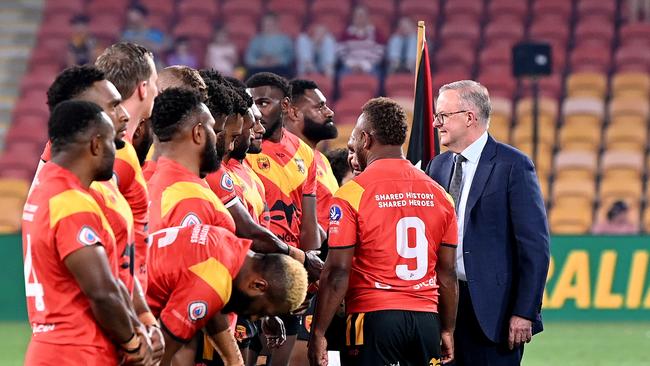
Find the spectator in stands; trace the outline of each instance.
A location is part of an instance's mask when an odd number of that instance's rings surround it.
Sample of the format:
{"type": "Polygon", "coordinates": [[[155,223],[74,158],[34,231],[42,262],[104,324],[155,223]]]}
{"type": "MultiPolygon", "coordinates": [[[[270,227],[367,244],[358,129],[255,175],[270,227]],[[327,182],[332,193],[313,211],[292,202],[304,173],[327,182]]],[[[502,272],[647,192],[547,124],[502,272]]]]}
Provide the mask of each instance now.
{"type": "Polygon", "coordinates": [[[220,28],[215,31],[213,41],[208,45],[205,64],[206,68],[213,69],[226,76],[234,76],[235,72],[235,68],[239,62],[239,57],[237,47],[230,41],[228,31],[224,28],[220,28]]]}
{"type": "Polygon", "coordinates": [[[601,221],[595,224],[592,228],[592,234],[611,234],[615,235],[638,234],[639,232],[639,225],[632,222],[629,215],[629,207],[624,201],[618,200],[612,204],[607,213],[605,221],[601,221]]]}
{"type": "Polygon", "coordinates": [[[331,150],[325,153],[326,156],[329,161],[334,175],[340,187],[341,186],[346,183],[354,177],[350,164],[348,164],[348,150],[343,148],[338,148],[340,149],[331,150]]]}
{"type": "Polygon", "coordinates": [[[128,42],[135,43],[143,46],[155,54],[158,54],[164,51],[166,47],[166,40],[163,32],[149,26],[147,21],[148,13],[148,9],[140,4],[134,4],[128,9],[127,18],[127,24],[122,36],[122,40],[128,42]]]}
{"type": "Polygon", "coordinates": [[[396,30],[389,39],[387,49],[387,59],[388,63],[387,70],[388,73],[403,72],[413,72],[415,68],[415,64],[417,55],[417,27],[413,20],[408,17],[401,17],[396,30]]]}
{"type": "Polygon", "coordinates": [[[273,13],[268,13],[262,19],[261,28],[261,32],[252,39],[247,50],[245,57],[245,61],[249,75],[264,71],[273,73],[284,76],[290,76],[294,56],[293,43],[290,37],[280,30],[278,22],[277,15],[273,13]]]}
{"type": "Polygon", "coordinates": [[[89,31],[88,26],[89,20],[87,16],[83,15],[75,15],[70,21],[72,28],[72,33],[70,41],[68,45],[68,49],[67,66],[82,65],[92,63],[97,55],[95,55],[96,45],[96,41],[89,31]]]}
{"type": "Polygon", "coordinates": [[[366,8],[362,6],[357,6],[353,13],[352,23],[345,31],[340,40],[339,46],[339,53],[342,64],[341,74],[356,72],[370,73],[381,76],[381,64],[384,56],[385,46],[385,38],[372,23],[369,16],[366,8]]]}
{"type": "Polygon", "coordinates": [[[630,22],[650,22],[650,0],[628,0],[630,15],[630,22]]]}
{"type": "Polygon", "coordinates": [[[192,51],[190,47],[189,40],[185,37],[178,37],[174,43],[173,49],[167,60],[167,65],[184,65],[194,69],[198,69],[199,67],[197,57],[192,51]]]}
{"type": "Polygon", "coordinates": [[[299,35],[296,42],[296,66],[298,75],[303,75],[311,73],[319,73],[333,78],[336,59],[336,50],[337,44],[334,37],[326,26],[322,24],[313,24],[306,33],[304,32],[299,35]]]}

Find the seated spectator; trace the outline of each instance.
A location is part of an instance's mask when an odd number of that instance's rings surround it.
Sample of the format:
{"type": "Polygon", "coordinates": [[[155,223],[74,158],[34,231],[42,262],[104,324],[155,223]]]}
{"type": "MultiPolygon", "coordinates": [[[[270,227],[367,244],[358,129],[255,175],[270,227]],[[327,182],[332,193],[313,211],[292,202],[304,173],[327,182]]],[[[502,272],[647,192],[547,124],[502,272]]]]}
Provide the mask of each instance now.
{"type": "Polygon", "coordinates": [[[234,76],[235,68],[239,62],[238,52],[236,46],[230,41],[228,31],[224,28],[220,28],[215,31],[213,41],[208,45],[205,64],[206,68],[213,69],[226,76],[234,76]]]}
{"type": "Polygon", "coordinates": [[[627,204],[623,201],[620,200],[613,203],[607,213],[607,217],[606,221],[596,223],[592,229],[592,234],[611,234],[615,235],[638,234],[639,232],[639,226],[631,221],[629,215],[629,209],[627,204]]]}
{"type": "Polygon", "coordinates": [[[306,32],[301,33],[298,37],[296,42],[297,74],[302,75],[313,73],[319,73],[333,78],[336,59],[336,50],[337,44],[335,39],[326,26],[321,24],[315,24],[306,32]]]}
{"type": "Polygon", "coordinates": [[[261,32],[252,39],[246,52],[245,61],[249,75],[264,71],[271,72],[287,77],[291,76],[291,70],[294,57],[293,43],[290,37],[286,34],[282,33],[279,27],[277,17],[274,13],[269,13],[263,17],[261,27],[261,32]]]}
{"type": "Polygon", "coordinates": [[[362,6],[357,6],[354,11],[351,25],[345,31],[339,43],[339,53],[342,64],[342,68],[341,72],[344,74],[354,72],[373,73],[379,77],[381,74],[381,64],[384,56],[385,42],[384,36],[376,28],[371,21],[366,8],[362,6]]]}
{"type": "Polygon", "coordinates": [[[183,65],[195,69],[199,69],[198,61],[196,55],[192,53],[189,43],[188,39],[185,37],[180,37],[174,42],[174,47],[171,54],[168,56],[167,61],[168,65],[183,65]]]}
{"type": "Polygon", "coordinates": [[[341,186],[346,183],[354,177],[352,169],[348,163],[348,149],[341,148],[339,149],[331,150],[325,153],[326,156],[329,161],[334,175],[340,187],[341,186]]]}
{"type": "Polygon", "coordinates": [[[83,15],[75,15],[70,21],[72,28],[72,33],[68,47],[67,66],[82,65],[93,63],[95,58],[96,42],[95,38],[90,33],[88,27],[89,20],[87,16],[83,15]]]}
{"type": "Polygon", "coordinates": [[[167,49],[166,41],[164,33],[149,26],[147,21],[148,13],[147,8],[139,4],[135,4],[128,9],[127,16],[127,24],[125,29],[122,34],[122,40],[139,44],[143,46],[155,54],[159,54],[167,49]]]}
{"type": "Polygon", "coordinates": [[[399,21],[396,31],[389,39],[387,49],[388,68],[387,73],[404,72],[414,72],[417,55],[417,27],[413,20],[408,17],[402,17],[399,21]]]}

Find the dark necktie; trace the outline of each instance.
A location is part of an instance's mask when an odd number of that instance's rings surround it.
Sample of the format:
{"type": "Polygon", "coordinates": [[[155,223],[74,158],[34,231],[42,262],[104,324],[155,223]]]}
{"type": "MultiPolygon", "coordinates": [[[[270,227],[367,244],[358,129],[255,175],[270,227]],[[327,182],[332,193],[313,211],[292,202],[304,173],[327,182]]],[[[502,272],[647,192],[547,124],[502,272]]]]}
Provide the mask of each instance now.
{"type": "Polygon", "coordinates": [[[459,154],[454,157],[455,162],[453,174],[451,182],[449,188],[449,193],[454,200],[456,210],[458,210],[462,188],[462,163],[467,160],[464,156],[459,154]]]}

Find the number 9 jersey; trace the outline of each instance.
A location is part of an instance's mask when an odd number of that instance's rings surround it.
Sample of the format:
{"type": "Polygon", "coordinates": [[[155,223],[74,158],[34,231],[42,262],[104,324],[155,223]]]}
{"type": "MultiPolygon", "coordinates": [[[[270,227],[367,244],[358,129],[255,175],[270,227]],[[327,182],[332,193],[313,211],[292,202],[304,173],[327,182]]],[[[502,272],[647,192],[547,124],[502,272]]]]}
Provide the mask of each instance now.
{"type": "Polygon", "coordinates": [[[443,188],[407,160],[401,159],[382,159],[374,162],[362,173],[341,187],[334,196],[330,210],[329,248],[354,248],[348,291],[346,295],[347,313],[362,313],[383,310],[400,310],[430,312],[437,312],[438,296],[438,286],[436,280],[437,253],[441,245],[455,247],[458,239],[455,211],[453,201],[443,188]]]}

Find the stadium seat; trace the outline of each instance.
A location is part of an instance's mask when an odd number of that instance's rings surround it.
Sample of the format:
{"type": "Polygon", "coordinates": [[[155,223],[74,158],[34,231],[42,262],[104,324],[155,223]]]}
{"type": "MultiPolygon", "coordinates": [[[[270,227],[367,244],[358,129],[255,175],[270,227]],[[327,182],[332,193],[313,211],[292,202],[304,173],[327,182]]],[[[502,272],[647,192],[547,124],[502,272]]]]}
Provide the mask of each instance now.
{"type": "Polygon", "coordinates": [[[95,16],[91,19],[89,26],[90,32],[96,37],[104,41],[108,44],[110,44],[116,41],[120,38],[121,32],[124,22],[124,17],[120,14],[108,13],[107,15],[95,16]]]}
{"type": "MultiPolygon", "coordinates": [[[[539,84],[539,91],[540,97],[549,99],[558,100],[562,94],[563,84],[563,79],[561,73],[557,72],[549,76],[543,77],[538,80],[539,84]]],[[[523,97],[532,97],[532,83],[530,79],[527,78],[523,79],[521,84],[522,86],[521,92],[523,97]]]]}
{"type": "Polygon", "coordinates": [[[444,4],[444,11],[446,22],[453,22],[460,24],[470,25],[471,24],[478,25],[483,14],[483,1],[465,0],[455,0],[453,1],[446,1],[444,4]]]}
{"type": "Polygon", "coordinates": [[[517,80],[508,74],[489,72],[490,71],[484,72],[482,69],[477,78],[479,82],[487,88],[491,97],[494,96],[503,97],[512,99],[515,93],[517,86],[517,80]]]}
{"type": "Polygon", "coordinates": [[[362,95],[368,99],[373,97],[379,92],[379,80],[374,75],[362,73],[352,73],[341,77],[339,81],[339,91],[341,96],[362,95]]]}
{"type": "Polygon", "coordinates": [[[352,97],[345,98],[341,98],[336,102],[334,110],[337,116],[337,126],[346,125],[354,125],[358,118],[361,113],[362,106],[366,103],[368,99],[363,96],[355,95],[350,96],[352,97]]]}
{"type": "Polygon", "coordinates": [[[612,99],[609,104],[609,113],[610,123],[614,124],[618,124],[619,122],[630,121],[638,127],[646,125],[646,122],[650,116],[650,106],[645,98],[633,97],[624,97],[620,96],[612,99]]]}
{"type": "Polygon", "coordinates": [[[578,0],[577,7],[576,7],[578,19],[582,20],[587,18],[600,20],[600,23],[606,26],[609,25],[613,25],[615,19],[617,2],[616,0],[578,0]]]}
{"type": "Polygon", "coordinates": [[[71,15],[85,12],[85,0],[58,0],[56,1],[45,1],[45,6],[43,10],[43,15],[44,13],[46,19],[51,18],[62,15],[69,19],[71,15]]]}
{"type": "Polygon", "coordinates": [[[614,35],[614,26],[605,26],[600,22],[587,20],[578,23],[575,29],[574,36],[575,44],[577,47],[581,46],[600,47],[603,49],[610,49],[614,35]]]}
{"type": "Polygon", "coordinates": [[[297,19],[304,19],[307,13],[307,5],[308,5],[306,0],[272,0],[267,3],[267,10],[279,15],[286,15],[291,14],[297,19]]]}
{"type": "MultiPolygon", "coordinates": [[[[623,200],[627,205],[629,214],[628,217],[632,223],[638,225],[640,221],[640,206],[639,201],[629,201],[623,200]]],[[[609,200],[607,201],[600,201],[599,204],[596,215],[598,221],[602,222],[606,220],[607,213],[611,207],[614,202],[619,200],[609,200]]]]}
{"type": "Polygon", "coordinates": [[[351,133],[354,127],[355,123],[339,124],[337,123],[338,134],[337,138],[328,141],[328,145],[330,149],[347,148],[347,144],[351,133]]]}
{"type": "Polygon", "coordinates": [[[264,8],[261,0],[249,0],[245,1],[235,0],[228,0],[222,3],[222,9],[221,13],[226,24],[234,24],[240,28],[251,28],[256,29],[260,18],[263,12],[264,8]],[[246,24],[246,27],[242,27],[241,24],[246,24]],[[241,21],[246,21],[246,23],[241,23],[241,21]]]}
{"type": "Polygon", "coordinates": [[[642,72],[620,72],[613,75],[612,80],[612,94],[614,98],[621,97],[627,97],[634,98],[632,97],[648,98],[650,95],[650,75],[642,72]]]}
{"type": "Polygon", "coordinates": [[[434,50],[433,57],[435,64],[435,68],[439,73],[441,69],[447,71],[454,70],[463,71],[469,73],[471,73],[475,59],[473,52],[468,52],[464,45],[461,44],[447,43],[442,48],[434,50]]]}
{"type": "MultiPolygon", "coordinates": [[[[392,0],[361,0],[357,2],[367,8],[370,15],[374,15],[384,17],[389,19],[394,18],[395,12],[395,2],[392,0]]],[[[386,33],[385,36],[389,36],[386,33]]]]}
{"type": "Polygon", "coordinates": [[[442,72],[437,72],[432,75],[432,79],[433,91],[434,97],[437,97],[439,88],[444,85],[455,81],[467,79],[471,77],[471,74],[467,72],[455,70],[456,71],[440,73],[442,72]]]}
{"type": "Polygon", "coordinates": [[[338,38],[342,35],[344,31],[347,26],[347,17],[342,17],[338,14],[324,13],[319,14],[314,14],[314,16],[312,24],[317,23],[321,24],[327,27],[330,31],[333,34],[334,38],[338,38]]]}
{"type": "Polygon", "coordinates": [[[486,26],[483,32],[484,42],[483,53],[493,48],[504,48],[511,49],[512,46],[523,39],[525,32],[524,23],[515,21],[507,22],[501,21],[500,18],[490,21],[486,26]]]}
{"type": "Polygon", "coordinates": [[[571,15],[572,7],[571,1],[561,0],[536,0],[533,1],[531,14],[534,16],[534,20],[545,18],[551,20],[559,24],[568,24],[571,15]]]}
{"type": "Polygon", "coordinates": [[[11,196],[26,199],[28,191],[30,186],[29,182],[21,179],[5,178],[0,178],[0,196],[11,196]]]}
{"type": "Polygon", "coordinates": [[[599,126],[602,125],[605,113],[605,105],[602,99],[583,97],[577,97],[575,98],[566,98],[563,103],[562,110],[565,125],[568,124],[572,124],[574,120],[578,121],[581,123],[591,123],[599,126]]]}
{"type": "Polygon", "coordinates": [[[588,233],[593,223],[592,203],[587,200],[568,197],[556,202],[550,210],[549,219],[549,224],[551,232],[557,235],[575,235],[588,233]]]}
{"type": "Polygon", "coordinates": [[[428,28],[435,28],[435,24],[434,21],[437,20],[439,13],[439,5],[438,1],[405,0],[398,1],[398,7],[400,15],[409,17],[415,20],[423,20],[427,22],[428,28]]]}
{"type": "Polygon", "coordinates": [[[512,102],[510,98],[492,97],[491,95],[492,112],[490,119],[489,133],[500,142],[509,143],[509,139],[512,115],[512,102]]]}
{"type": "Polygon", "coordinates": [[[537,173],[541,180],[546,180],[550,176],[553,159],[553,146],[548,144],[538,144],[537,149],[537,157],[533,158],[533,149],[532,140],[521,142],[513,145],[518,149],[529,157],[535,164],[537,173]]]}
{"type": "Polygon", "coordinates": [[[592,179],[576,177],[568,178],[563,177],[555,180],[553,186],[551,199],[551,203],[555,204],[559,201],[573,198],[582,199],[588,202],[593,202],[596,196],[596,185],[594,180],[592,179]]]}
{"type": "Polygon", "coordinates": [[[394,73],[386,77],[384,86],[385,94],[389,97],[413,97],[414,93],[414,75],[409,73],[394,73]]]}
{"type": "Polygon", "coordinates": [[[511,68],[512,49],[511,45],[503,44],[496,45],[492,45],[483,49],[479,55],[479,68],[480,72],[489,72],[493,68],[511,68]]]}
{"type": "Polygon", "coordinates": [[[616,70],[620,72],[636,72],[648,74],[650,71],[650,49],[646,48],[641,48],[635,45],[630,45],[628,46],[620,47],[615,54],[615,62],[616,70]]]}
{"type": "Polygon", "coordinates": [[[561,150],[555,155],[554,162],[556,181],[561,180],[573,180],[577,179],[595,182],[595,178],[597,174],[597,166],[598,164],[596,152],[573,150],[561,150]]]}
{"type": "Polygon", "coordinates": [[[540,18],[532,22],[529,31],[529,35],[531,39],[545,41],[565,47],[570,34],[568,26],[565,25],[568,23],[557,23],[555,19],[540,18]]]}
{"type": "MultiPolygon", "coordinates": [[[[257,31],[254,27],[241,27],[238,22],[234,21],[226,23],[226,28],[228,31],[230,39],[236,47],[239,53],[242,54],[245,52],[251,39],[256,35],[257,31]]],[[[239,18],[240,21],[244,21],[248,20],[248,16],[244,18],[239,18]]]]}
{"type": "Polygon", "coordinates": [[[603,153],[601,164],[601,174],[603,179],[613,179],[617,178],[623,180],[639,180],[642,178],[644,169],[644,153],[640,151],[636,152],[626,151],[618,151],[608,150],[603,153]]]}
{"type": "Polygon", "coordinates": [[[22,211],[24,204],[24,198],[9,196],[0,196],[0,207],[3,207],[0,211],[0,233],[3,234],[12,233],[20,231],[22,218],[22,211]]]}
{"type": "Polygon", "coordinates": [[[523,23],[527,14],[527,10],[528,6],[526,1],[498,0],[492,0],[488,2],[488,15],[491,22],[501,22],[512,25],[514,23],[523,23]]]}
{"type": "Polygon", "coordinates": [[[601,142],[601,127],[599,124],[595,124],[591,118],[583,116],[577,116],[573,118],[572,122],[567,124],[565,123],[560,130],[558,146],[560,149],[567,150],[587,151],[596,152],[600,148],[601,142]]]}
{"type": "Polygon", "coordinates": [[[480,23],[469,23],[461,22],[455,23],[445,22],[441,30],[440,39],[443,44],[450,43],[460,46],[465,46],[467,52],[471,54],[475,48],[480,37],[480,23]]]}
{"type": "Polygon", "coordinates": [[[282,13],[278,15],[278,23],[279,21],[281,31],[285,33],[294,39],[299,35],[303,28],[303,18],[301,18],[292,13],[282,13]]]}
{"type": "MultiPolygon", "coordinates": [[[[515,124],[512,135],[511,142],[516,146],[521,146],[525,144],[531,143],[533,140],[533,128],[531,124],[515,124]]],[[[543,145],[547,147],[552,147],[555,143],[555,139],[556,131],[553,125],[551,128],[545,128],[540,126],[538,129],[538,139],[537,139],[539,146],[543,145]]]]}
{"type": "MultiPolygon", "coordinates": [[[[558,102],[554,99],[550,98],[540,97],[538,105],[538,121],[540,128],[555,128],[558,116],[558,102]]],[[[516,106],[516,110],[515,114],[516,118],[515,123],[520,124],[532,125],[533,117],[532,112],[533,106],[533,102],[532,98],[524,98],[519,100],[516,106]]]]}
{"type": "Polygon", "coordinates": [[[217,0],[181,0],[177,5],[177,9],[176,13],[179,18],[182,18],[190,16],[199,16],[204,18],[209,21],[215,21],[219,13],[218,4],[217,0]]]}
{"type": "Polygon", "coordinates": [[[197,41],[205,43],[209,42],[211,40],[213,33],[211,22],[202,17],[197,17],[194,15],[187,17],[180,20],[173,29],[172,33],[175,38],[186,37],[195,42],[197,41]]]}
{"type": "Polygon", "coordinates": [[[608,73],[609,71],[611,57],[610,52],[603,52],[602,48],[586,45],[573,50],[570,56],[570,66],[572,72],[589,72],[608,73]]]}
{"type": "Polygon", "coordinates": [[[598,73],[588,72],[584,72],[580,73],[574,73],[569,75],[566,82],[567,86],[566,89],[567,97],[591,97],[599,99],[604,99],[607,92],[607,75],[598,73]]]}
{"type": "Polygon", "coordinates": [[[643,187],[641,179],[632,179],[622,180],[615,177],[613,178],[606,177],[600,181],[599,198],[601,201],[612,200],[616,200],[637,201],[641,200],[643,187]]]}
{"type": "Polygon", "coordinates": [[[164,16],[168,19],[171,19],[175,11],[175,0],[139,0],[138,2],[146,7],[149,13],[149,16],[158,15],[164,16]]]}
{"type": "Polygon", "coordinates": [[[638,23],[625,24],[620,27],[619,32],[619,39],[621,43],[621,47],[625,47],[634,45],[641,49],[647,49],[650,45],[650,23],[636,22],[638,23]]]}

